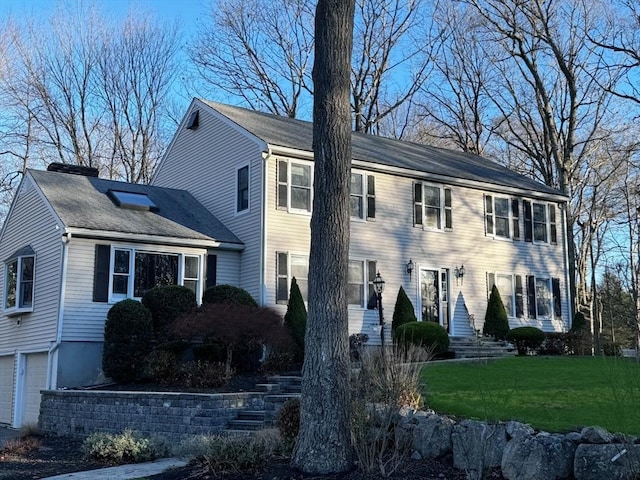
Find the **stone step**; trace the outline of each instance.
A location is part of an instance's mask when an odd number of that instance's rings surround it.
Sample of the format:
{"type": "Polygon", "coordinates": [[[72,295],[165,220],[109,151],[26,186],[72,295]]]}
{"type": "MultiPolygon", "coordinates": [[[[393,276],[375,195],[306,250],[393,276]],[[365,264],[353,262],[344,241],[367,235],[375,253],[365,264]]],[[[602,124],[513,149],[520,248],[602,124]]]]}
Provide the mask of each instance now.
{"type": "Polygon", "coordinates": [[[254,431],[259,430],[264,428],[265,424],[264,420],[243,420],[237,419],[229,421],[227,425],[227,429],[231,430],[244,431],[254,431]]]}
{"type": "Polygon", "coordinates": [[[265,416],[265,410],[241,410],[237,416],[237,420],[241,420],[260,421],[264,422],[265,416]]]}

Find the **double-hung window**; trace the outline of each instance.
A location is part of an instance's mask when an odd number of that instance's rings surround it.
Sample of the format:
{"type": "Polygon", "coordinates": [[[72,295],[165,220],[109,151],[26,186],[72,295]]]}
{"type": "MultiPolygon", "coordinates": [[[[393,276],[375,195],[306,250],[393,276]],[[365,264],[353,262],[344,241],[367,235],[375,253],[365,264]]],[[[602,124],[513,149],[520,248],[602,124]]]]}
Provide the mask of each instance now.
{"type": "Polygon", "coordinates": [[[29,246],[19,250],[5,262],[4,310],[8,313],[16,313],[33,311],[35,268],[35,251],[29,246]]]}
{"type": "Polygon", "coordinates": [[[414,184],[414,225],[421,226],[426,229],[439,230],[448,230],[452,228],[452,202],[451,189],[444,187],[419,182],[414,184]]]}
{"type": "Polygon", "coordinates": [[[376,262],[368,260],[349,260],[348,267],[347,292],[347,298],[349,306],[365,308],[368,303],[369,298],[373,292],[373,283],[376,273],[376,262]]]}
{"type": "Polygon", "coordinates": [[[350,215],[352,219],[369,220],[375,219],[375,177],[372,175],[367,175],[361,172],[352,172],[350,184],[350,215]]]}
{"type": "Polygon", "coordinates": [[[313,183],[313,168],[311,163],[291,160],[278,160],[277,185],[277,207],[293,212],[299,212],[306,213],[311,212],[313,197],[312,189],[313,183]]]}
{"type": "Polygon", "coordinates": [[[288,304],[291,283],[293,278],[295,278],[303,299],[306,302],[308,298],[308,256],[300,254],[293,254],[285,252],[276,252],[276,269],[277,273],[276,286],[276,303],[288,304]]]}
{"type": "Polygon", "coordinates": [[[537,243],[544,243],[557,244],[557,239],[556,208],[554,204],[548,203],[533,202],[525,200],[523,203],[525,223],[525,241],[537,243]]]}
{"type": "Polygon", "coordinates": [[[497,288],[508,316],[521,318],[524,317],[524,306],[522,276],[518,275],[499,273],[488,273],[488,288],[487,297],[489,297],[494,284],[497,288]]]}
{"type": "Polygon", "coordinates": [[[557,278],[552,278],[541,276],[527,276],[527,290],[528,312],[530,318],[560,318],[562,313],[561,303],[560,280],[557,278]]]}
{"type": "Polygon", "coordinates": [[[248,165],[238,169],[236,177],[236,213],[245,211],[249,209],[249,166],[248,165]]]}
{"type": "Polygon", "coordinates": [[[490,236],[508,239],[512,238],[517,240],[520,236],[519,227],[519,200],[491,195],[485,195],[485,228],[486,234],[490,236]]]}

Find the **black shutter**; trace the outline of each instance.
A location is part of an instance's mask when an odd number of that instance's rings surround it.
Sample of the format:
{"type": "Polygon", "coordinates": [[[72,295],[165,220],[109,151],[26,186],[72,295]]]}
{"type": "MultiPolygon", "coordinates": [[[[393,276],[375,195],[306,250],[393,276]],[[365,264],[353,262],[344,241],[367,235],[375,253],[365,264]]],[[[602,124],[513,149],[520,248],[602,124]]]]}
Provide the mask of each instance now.
{"type": "Polygon", "coordinates": [[[414,183],[414,190],[413,194],[414,206],[414,225],[423,225],[423,208],[422,183],[414,183]]]}
{"type": "Polygon", "coordinates": [[[536,308],[535,285],[535,276],[527,276],[527,292],[528,314],[529,318],[537,318],[536,312],[536,308]]]}
{"type": "Polygon", "coordinates": [[[519,240],[520,238],[519,212],[519,199],[512,199],[512,211],[513,233],[513,240],[519,240]]]}
{"type": "Polygon", "coordinates": [[[445,229],[452,229],[452,193],[450,188],[444,188],[445,206],[445,229]]]}
{"type": "Polygon", "coordinates": [[[484,199],[485,211],[485,234],[491,236],[494,234],[493,211],[493,205],[492,196],[486,194],[484,199]]]}
{"type": "Polygon", "coordinates": [[[206,258],[206,274],[205,289],[216,285],[217,281],[217,255],[208,254],[206,258]]]}
{"type": "Polygon", "coordinates": [[[375,177],[372,175],[367,175],[367,219],[375,219],[376,215],[375,190],[375,177]]]}
{"type": "Polygon", "coordinates": [[[526,242],[532,242],[533,238],[532,210],[531,202],[527,201],[528,200],[523,200],[524,220],[524,238],[526,242]]]}
{"type": "Polygon", "coordinates": [[[550,229],[550,244],[557,244],[557,238],[556,215],[556,209],[555,205],[551,204],[549,206],[550,229]]]}
{"type": "Polygon", "coordinates": [[[552,289],[553,297],[554,311],[554,315],[556,318],[560,318],[562,314],[561,301],[560,284],[560,280],[557,278],[552,278],[552,289]]]}
{"type": "Polygon", "coordinates": [[[515,301],[516,305],[516,318],[524,318],[524,307],[522,276],[518,275],[515,276],[516,284],[516,297],[515,301]]]}
{"type": "Polygon", "coordinates": [[[94,275],[93,298],[93,302],[108,302],[109,294],[110,253],[110,245],[103,245],[97,244],[95,248],[94,275]]]}

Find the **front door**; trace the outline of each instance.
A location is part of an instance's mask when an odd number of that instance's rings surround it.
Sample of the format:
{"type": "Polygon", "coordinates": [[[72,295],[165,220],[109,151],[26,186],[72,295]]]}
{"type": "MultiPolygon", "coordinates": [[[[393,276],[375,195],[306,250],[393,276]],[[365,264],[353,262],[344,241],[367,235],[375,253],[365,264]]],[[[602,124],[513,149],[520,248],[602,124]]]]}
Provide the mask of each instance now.
{"type": "Polygon", "coordinates": [[[423,269],[420,269],[420,279],[421,321],[427,321],[436,322],[443,326],[448,332],[449,328],[448,288],[449,278],[447,269],[423,269]]]}

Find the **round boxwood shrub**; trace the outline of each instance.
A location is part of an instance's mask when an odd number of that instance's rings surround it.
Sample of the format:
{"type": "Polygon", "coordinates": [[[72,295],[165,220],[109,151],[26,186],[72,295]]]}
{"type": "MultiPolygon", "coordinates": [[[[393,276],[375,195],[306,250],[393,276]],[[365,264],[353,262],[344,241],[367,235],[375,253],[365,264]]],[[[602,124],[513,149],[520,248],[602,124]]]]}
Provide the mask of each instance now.
{"type": "Polygon", "coordinates": [[[203,303],[216,304],[224,303],[239,304],[254,307],[258,307],[257,303],[247,291],[238,287],[230,285],[217,285],[206,289],[203,295],[203,303]]]}
{"type": "Polygon", "coordinates": [[[535,351],[540,348],[545,339],[545,335],[543,331],[538,328],[525,326],[526,327],[518,327],[510,330],[506,335],[507,340],[515,344],[519,355],[526,355],[530,352],[535,351]]]}
{"type": "Polygon", "coordinates": [[[396,342],[406,346],[413,345],[428,348],[433,348],[433,353],[436,354],[446,352],[449,347],[449,337],[445,329],[437,323],[431,322],[418,322],[416,321],[403,324],[393,331],[393,337],[396,342]]]}
{"type": "Polygon", "coordinates": [[[487,336],[491,336],[499,340],[504,340],[509,330],[509,325],[506,310],[500,296],[500,294],[496,286],[494,285],[491,291],[485,316],[485,320],[483,330],[483,334],[487,336]]]}
{"type": "Polygon", "coordinates": [[[403,287],[401,285],[397,297],[393,314],[392,326],[392,330],[396,330],[400,325],[411,322],[416,322],[417,319],[414,308],[403,287]]]}
{"type": "Polygon", "coordinates": [[[195,295],[193,291],[186,287],[178,285],[167,285],[153,288],[147,291],[143,296],[141,301],[144,306],[149,309],[152,315],[154,332],[157,337],[163,337],[163,332],[166,327],[181,315],[192,311],[197,305],[195,295]]]}
{"type": "Polygon", "coordinates": [[[138,301],[127,299],[113,305],[107,314],[104,333],[104,341],[102,365],[105,375],[120,383],[130,383],[142,375],[144,367],[144,359],[152,349],[153,335],[153,325],[151,313],[147,308],[138,301]]]}

